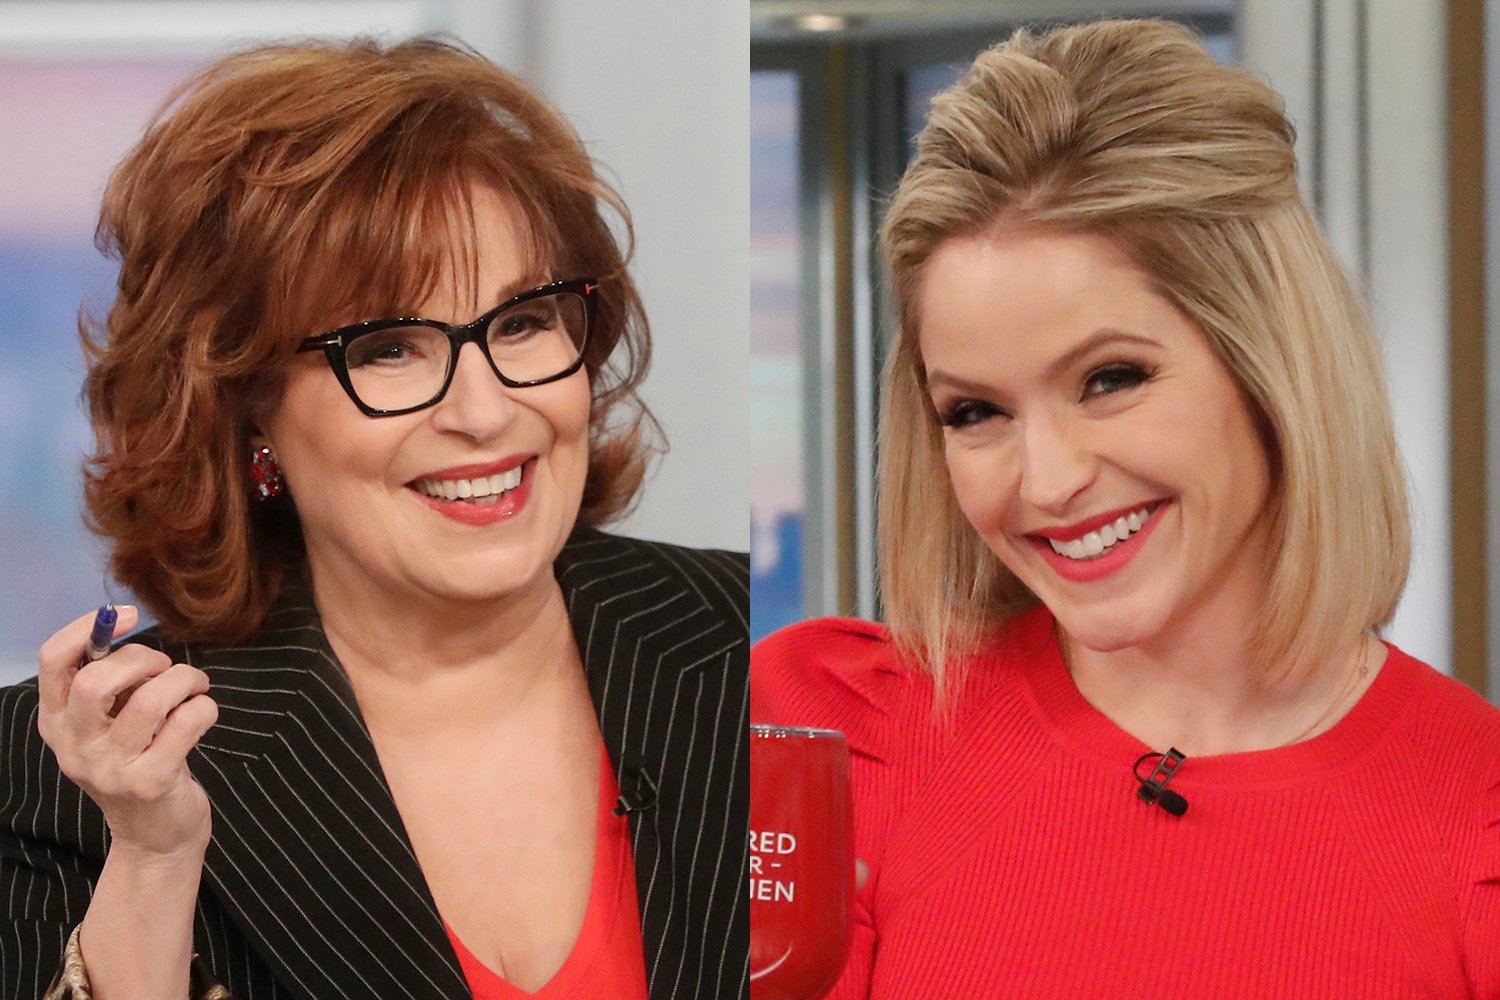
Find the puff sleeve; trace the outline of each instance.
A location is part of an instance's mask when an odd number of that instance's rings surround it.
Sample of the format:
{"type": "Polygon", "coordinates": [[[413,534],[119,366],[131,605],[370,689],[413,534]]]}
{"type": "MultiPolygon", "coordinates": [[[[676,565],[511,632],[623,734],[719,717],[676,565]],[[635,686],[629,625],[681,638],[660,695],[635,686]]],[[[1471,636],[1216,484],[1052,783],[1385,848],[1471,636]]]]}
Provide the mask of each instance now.
{"type": "Polygon", "coordinates": [[[855,854],[870,867],[870,876],[855,899],[855,924],[845,971],[826,1000],[863,1000],[867,997],[879,938],[879,885],[885,845],[909,800],[928,774],[945,740],[944,730],[933,721],[931,685],[927,678],[901,663],[887,632],[879,625],[851,619],[818,619],[786,628],[759,642],[751,652],[751,722],[829,728],[844,732],[851,754],[851,790],[854,806],[855,854]]]}
{"type": "Polygon", "coordinates": [[[1474,863],[1468,881],[1463,931],[1465,962],[1471,986],[1471,995],[1479,1000],[1500,1000],[1500,753],[1496,753],[1483,779],[1478,798],[1477,839],[1473,852],[1474,863]]]}

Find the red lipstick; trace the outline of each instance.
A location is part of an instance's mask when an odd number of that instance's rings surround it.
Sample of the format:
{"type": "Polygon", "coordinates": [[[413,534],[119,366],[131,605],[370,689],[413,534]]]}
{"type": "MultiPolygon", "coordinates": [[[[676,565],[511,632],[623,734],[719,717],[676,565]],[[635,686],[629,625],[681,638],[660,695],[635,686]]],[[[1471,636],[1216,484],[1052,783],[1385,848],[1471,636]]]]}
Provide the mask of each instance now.
{"type": "Polygon", "coordinates": [[[1025,534],[1063,542],[1075,540],[1106,525],[1111,524],[1120,517],[1142,509],[1163,503],[1160,499],[1148,501],[1094,516],[1069,526],[1041,528],[1025,534]]]}
{"type": "Polygon", "coordinates": [[[1046,539],[1053,538],[1059,541],[1070,541],[1113,521],[1122,514],[1142,508],[1133,507],[1106,517],[1091,518],[1078,524],[1088,526],[1082,531],[1075,531],[1077,525],[1028,534],[1027,540],[1050,566],[1061,576],[1070,581],[1081,583],[1096,581],[1111,575],[1126,565],[1139,551],[1153,532],[1164,514],[1173,505],[1158,501],[1150,516],[1142,525],[1141,529],[1122,541],[1117,542],[1105,553],[1095,559],[1077,560],[1056,553],[1046,539]]]}
{"type": "Polygon", "coordinates": [[[478,478],[507,472],[535,458],[536,454],[521,454],[504,457],[491,462],[461,465],[423,473],[413,478],[413,483],[418,479],[442,479],[453,480],[478,478]]]}
{"type": "Polygon", "coordinates": [[[531,492],[535,466],[531,460],[535,456],[525,456],[518,460],[505,459],[500,462],[453,467],[419,477],[427,479],[456,479],[477,478],[507,471],[522,466],[522,481],[515,487],[505,492],[494,503],[482,503],[465,500],[447,500],[429,496],[409,484],[408,489],[430,509],[452,521],[469,526],[484,527],[512,519],[524,511],[531,492]]]}

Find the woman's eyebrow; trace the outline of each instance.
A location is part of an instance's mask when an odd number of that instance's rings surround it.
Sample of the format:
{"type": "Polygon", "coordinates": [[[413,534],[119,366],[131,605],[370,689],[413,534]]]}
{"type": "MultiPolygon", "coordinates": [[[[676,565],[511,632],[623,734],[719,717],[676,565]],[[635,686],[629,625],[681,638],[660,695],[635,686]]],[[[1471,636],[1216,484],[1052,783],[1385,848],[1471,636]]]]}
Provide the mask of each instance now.
{"type": "Polygon", "coordinates": [[[552,279],[543,272],[529,271],[521,276],[500,286],[493,301],[497,306],[522,293],[549,283],[552,279]]]}
{"type": "Polygon", "coordinates": [[[929,389],[940,387],[945,387],[966,395],[979,396],[984,396],[994,392],[993,387],[940,370],[928,370],[926,380],[929,389]]]}
{"type": "Polygon", "coordinates": [[[1160,349],[1161,345],[1156,341],[1144,336],[1113,328],[1101,328],[1083,339],[1063,354],[1048,364],[1045,370],[1046,377],[1050,379],[1057,377],[1075,365],[1079,360],[1103,346],[1116,343],[1124,343],[1160,349]]]}
{"type": "MultiPolygon", "coordinates": [[[[1043,372],[1046,379],[1055,379],[1075,365],[1083,358],[1101,347],[1116,343],[1124,343],[1160,349],[1160,343],[1148,337],[1112,328],[1103,328],[1089,335],[1048,364],[1043,372]]],[[[983,396],[994,392],[995,387],[937,369],[927,371],[927,384],[929,388],[945,387],[964,394],[983,396]]]]}

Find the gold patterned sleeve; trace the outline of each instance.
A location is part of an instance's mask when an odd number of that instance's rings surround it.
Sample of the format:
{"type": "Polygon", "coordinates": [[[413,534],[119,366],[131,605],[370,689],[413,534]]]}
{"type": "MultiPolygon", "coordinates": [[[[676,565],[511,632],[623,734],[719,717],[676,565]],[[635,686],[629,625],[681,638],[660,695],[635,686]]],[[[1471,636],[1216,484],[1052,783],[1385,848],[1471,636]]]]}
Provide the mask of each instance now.
{"type": "MultiPolygon", "coordinates": [[[[79,942],[80,925],[73,930],[67,941],[62,968],[41,1000],[93,1000],[79,942]]],[[[190,1000],[235,1000],[231,993],[223,986],[211,980],[195,955],[191,971],[190,1000]]]]}

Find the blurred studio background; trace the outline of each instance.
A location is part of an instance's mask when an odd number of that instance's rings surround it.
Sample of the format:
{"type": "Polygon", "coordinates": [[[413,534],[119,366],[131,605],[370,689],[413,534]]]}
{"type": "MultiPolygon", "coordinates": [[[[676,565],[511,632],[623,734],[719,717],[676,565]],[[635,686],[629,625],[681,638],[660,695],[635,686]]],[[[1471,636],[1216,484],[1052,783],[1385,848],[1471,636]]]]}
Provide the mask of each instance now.
{"type": "Polygon", "coordinates": [[[952,83],[976,53],[1022,25],[1047,25],[1106,16],[1164,16],[1196,27],[1217,58],[1254,68],[1283,95],[1297,130],[1302,183],[1345,263],[1367,289],[1383,342],[1401,444],[1412,484],[1417,537],[1413,572],[1390,639],[1500,701],[1500,540],[1494,528],[1500,512],[1500,309],[1484,305],[1500,286],[1494,252],[1486,269],[1486,217],[1500,227],[1500,208],[1482,190],[1499,191],[1496,153],[1485,154],[1500,102],[1500,76],[1482,60],[1486,40],[1500,40],[1500,14],[1477,0],[926,0],[751,0],[752,321],[752,630],[756,637],[812,614],[876,615],[873,515],[874,433],[878,374],[891,328],[876,249],[883,205],[899,178],[932,94],[952,83]]]}
{"type": "Polygon", "coordinates": [[[643,393],[671,443],[637,510],[619,529],[646,538],[743,550],[748,546],[748,265],[748,21],[742,3],[693,0],[205,0],[0,0],[0,360],[0,684],[34,674],[36,647],[54,630],[109,597],[130,596],[105,578],[99,544],[81,527],[79,464],[91,441],[77,396],[83,372],[74,321],[81,302],[101,310],[109,304],[116,267],[92,246],[99,201],[109,169],[138,138],[151,114],[185,75],[233,48],[276,39],[372,34],[393,40],[427,32],[450,32],[541,88],[570,118],[633,212],[637,238],[634,269],[655,337],[654,364],[643,393]]]}

